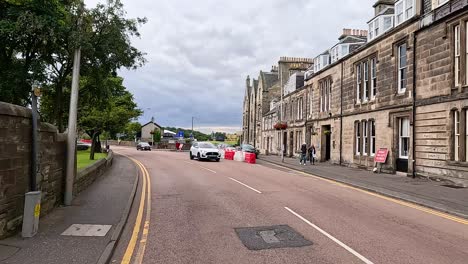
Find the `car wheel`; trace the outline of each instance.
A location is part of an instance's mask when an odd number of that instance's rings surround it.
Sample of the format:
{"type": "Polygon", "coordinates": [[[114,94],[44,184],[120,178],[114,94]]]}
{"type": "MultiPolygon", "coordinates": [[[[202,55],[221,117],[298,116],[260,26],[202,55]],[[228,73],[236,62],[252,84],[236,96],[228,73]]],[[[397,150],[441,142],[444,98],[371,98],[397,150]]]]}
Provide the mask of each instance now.
{"type": "Polygon", "coordinates": [[[201,161],[200,153],[198,153],[197,156],[198,161],[201,161]]]}
{"type": "Polygon", "coordinates": [[[190,154],[190,160],[193,160],[194,158],[194,157],[190,151],[189,156],[190,154]]]}
{"type": "Polygon", "coordinates": [[[220,162],[220,158],[218,158],[217,157],[216,162],[220,162]]]}

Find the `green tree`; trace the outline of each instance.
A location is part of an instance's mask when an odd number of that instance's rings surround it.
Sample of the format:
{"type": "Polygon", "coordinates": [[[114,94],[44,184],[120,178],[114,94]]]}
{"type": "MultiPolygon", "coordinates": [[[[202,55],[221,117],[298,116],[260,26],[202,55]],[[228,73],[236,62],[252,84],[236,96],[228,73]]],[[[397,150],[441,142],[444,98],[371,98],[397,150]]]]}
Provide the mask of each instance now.
{"type": "Polygon", "coordinates": [[[89,86],[95,85],[92,80],[85,78],[81,81],[84,88],[82,91],[84,100],[81,101],[78,113],[79,117],[78,122],[79,127],[85,131],[92,139],[92,143],[90,159],[94,159],[94,151],[101,152],[100,136],[105,130],[109,133],[111,137],[115,137],[115,134],[124,131],[128,123],[135,118],[141,115],[142,111],[138,109],[132,94],[122,85],[122,78],[114,77],[108,77],[102,89],[107,91],[109,97],[105,98],[93,98],[92,93],[85,93],[85,91],[90,91],[94,89],[85,89],[89,86]]]}
{"type": "Polygon", "coordinates": [[[127,140],[134,140],[137,135],[137,134],[141,132],[141,124],[138,122],[130,122],[125,126],[125,130],[124,131],[126,135],[125,138],[127,140]]]}
{"type": "Polygon", "coordinates": [[[155,129],[153,132],[152,137],[153,135],[153,142],[158,143],[161,141],[161,131],[159,129],[155,129]]]}

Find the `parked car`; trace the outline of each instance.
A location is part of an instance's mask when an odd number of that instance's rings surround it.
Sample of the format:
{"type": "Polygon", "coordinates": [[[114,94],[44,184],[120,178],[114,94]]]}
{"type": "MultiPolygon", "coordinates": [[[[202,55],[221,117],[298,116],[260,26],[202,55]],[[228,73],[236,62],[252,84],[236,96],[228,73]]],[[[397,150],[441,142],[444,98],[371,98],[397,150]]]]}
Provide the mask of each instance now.
{"type": "Polygon", "coordinates": [[[218,162],[220,161],[221,155],[218,148],[211,143],[209,142],[194,142],[190,149],[190,159],[192,160],[196,157],[199,161],[203,159],[212,160],[214,160],[218,162]]]}
{"type": "Polygon", "coordinates": [[[148,143],[144,142],[139,142],[141,143],[138,143],[136,148],[137,150],[141,150],[145,151],[146,150],[151,151],[151,147],[148,143]]]}
{"type": "Polygon", "coordinates": [[[90,146],[87,144],[81,142],[77,142],[77,150],[80,151],[89,149],[90,146]]]}
{"type": "Polygon", "coordinates": [[[258,156],[260,153],[260,151],[258,149],[251,145],[247,144],[243,144],[241,148],[243,152],[254,153],[255,153],[256,158],[258,158],[258,156]]]}

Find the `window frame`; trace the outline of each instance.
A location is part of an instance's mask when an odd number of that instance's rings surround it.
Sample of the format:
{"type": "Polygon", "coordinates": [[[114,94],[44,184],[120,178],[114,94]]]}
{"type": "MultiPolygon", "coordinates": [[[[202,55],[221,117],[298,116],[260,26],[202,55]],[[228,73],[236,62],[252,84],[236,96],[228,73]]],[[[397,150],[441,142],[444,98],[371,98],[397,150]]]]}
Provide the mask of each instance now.
{"type": "Polygon", "coordinates": [[[460,134],[461,122],[460,124],[461,116],[461,111],[457,110],[455,110],[454,112],[453,110],[454,120],[454,143],[453,147],[454,151],[454,161],[460,161],[461,141],[460,143],[461,132],[460,134]]]}
{"type": "Polygon", "coordinates": [[[367,120],[363,120],[361,123],[362,129],[362,154],[363,156],[367,156],[368,154],[368,149],[367,151],[368,143],[368,122],[367,120]]]}
{"type": "Polygon", "coordinates": [[[461,81],[461,52],[462,48],[461,41],[461,26],[462,25],[458,24],[453,26],[453,36],[454,50],[453,54],[454,58],[454,64],[453,68],[454,74],[454,79],[453,83],[455,88],[460,86],[462,82],[461,81]]]}
{"type": "Polygon", "coordinates": [[[361,101],[361,96],[362,78],[362,66],[360,61],[356,66],[356,79],[357,77],[356,84],[356,90],[355,88],[356,94],[356,103],[360,103],[361,101]]]}
{"type": "Polygon", "coordinates": [[[399,94],[403,94],[406,92],[408,75],[408,55],[407,53],[408,49],[408,45],[406,41],[402,42],[401,42],[396,45],[397,53],[397,83],[398,92],[399,94]],[[403,45],[405,48],[405,55],[403,56],[401,54],[403,45]],[[405,59],[405,64],[406,65],[402,66],[402,58],[404,57],[405,59]],[[402,82],[404,82],[404,87],[402,87],[402,82]],[[403,76],[403,72],[404,74],[404,79],[403,76]]]}
{"type": "Polygon", "coordinates": [[[366,60],[362,62],[363,71],[363,75],[364,81],[363,79],[364,84],[363,85],[362,100],[363,102],[367,102],[369,99],[369,62],[370,61],[366,60]]]}
{"type": "Polygon", "coordinates": [[[409,159],[410,149],[410,134],[411,134],[410,130],[411,128],[410,121],[409,117],[403,117],[399,119],[399,148],[398,152],[400,160],[401,159],[409,159]],[[407,148],[406,153],[408,155],[404,155],[402,154],[403,144],[402,144],[404,140],[407,140],[407,148]],[[407,135],[403,135],[403,129],[404,121],[406,121],[408,125],[408,131],[407,129],[408,134],[407,135]]]}
{"type": "Polygon", "coordinates": [[[370,149],[370,156],[373,157],[375,156],[376,150],[376,140],[375,142],[376,136],[376,131],[375,120],[371,120],[369,121],[370,125],[370,145],[369,143],[370,149]]]}
{"type": "Polygon", "coordinates": [[[359,122],[355,122],[355,142],[356,140],[355,154],[356,156],[360,156],[362,152],[361,149],[361,122],[357,121],[359,122]]]}
{"type": "Polygon", "coordinates": [[[370,83],[371,85],[370,100],[374,100],[376,98],[377,90],[377,59],[378,58],[374,57],[370,59],[370,65],[371,71],[370,69],[371,75],[371,79],[370,83]]]}

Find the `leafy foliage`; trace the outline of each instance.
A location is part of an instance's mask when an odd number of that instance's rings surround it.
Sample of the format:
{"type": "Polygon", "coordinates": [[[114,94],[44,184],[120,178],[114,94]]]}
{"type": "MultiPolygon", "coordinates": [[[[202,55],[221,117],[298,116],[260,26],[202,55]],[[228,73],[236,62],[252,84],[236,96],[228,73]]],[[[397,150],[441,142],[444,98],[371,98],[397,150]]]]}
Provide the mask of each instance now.
{"type": "MultiPolygon", "coordinates": [[[[184,136],[185,138],[189,138],[192,131],[190,130],[192,129],[187,129],[171,127],[166,127],[163,129],[168,130],[177,133],[178,131],[182,131],[184,132],[184,136]]],[[[200,141],[206,141],[210,140],[210,135],[205,134],[201,132],[193,130],[194,138],[200,141]]]]}

